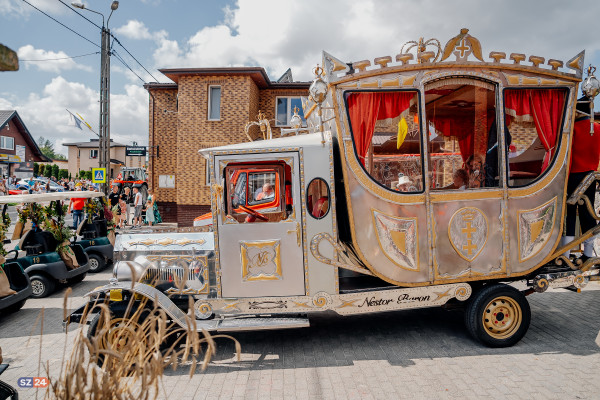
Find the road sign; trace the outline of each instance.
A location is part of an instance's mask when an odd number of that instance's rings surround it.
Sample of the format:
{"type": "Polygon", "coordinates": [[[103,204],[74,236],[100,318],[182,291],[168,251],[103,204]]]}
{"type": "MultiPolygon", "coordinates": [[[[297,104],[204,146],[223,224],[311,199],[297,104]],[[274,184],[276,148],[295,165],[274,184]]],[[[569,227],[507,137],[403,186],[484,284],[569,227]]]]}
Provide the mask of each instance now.
{"type": "Polygon", "coordinates": [[[146,146],[126,146],[126,156],[146,156],[146,146]]]}
{"type": "Polygon", "coordinates": [[[106,183],[106,169],[104,168],[93,168],[92,171],[92,182],[95,183],[106,183]]]}

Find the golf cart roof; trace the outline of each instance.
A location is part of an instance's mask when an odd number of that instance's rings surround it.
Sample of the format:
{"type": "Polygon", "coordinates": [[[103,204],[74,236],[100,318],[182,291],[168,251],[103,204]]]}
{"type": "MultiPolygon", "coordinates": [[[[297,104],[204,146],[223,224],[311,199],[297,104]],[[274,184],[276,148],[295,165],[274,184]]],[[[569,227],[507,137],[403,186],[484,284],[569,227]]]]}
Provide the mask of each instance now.
{"type": "Polygon", "coordinates": [[[65,200],[73,198],[90,198],[105,197],[104,193],[100,192],[86,191],[74,191],[72,192],[58,192],[52,193],[30,194],[0,196],[0,204],[23,203],[31,203],[46,202],[60,200],[65,200]]]}

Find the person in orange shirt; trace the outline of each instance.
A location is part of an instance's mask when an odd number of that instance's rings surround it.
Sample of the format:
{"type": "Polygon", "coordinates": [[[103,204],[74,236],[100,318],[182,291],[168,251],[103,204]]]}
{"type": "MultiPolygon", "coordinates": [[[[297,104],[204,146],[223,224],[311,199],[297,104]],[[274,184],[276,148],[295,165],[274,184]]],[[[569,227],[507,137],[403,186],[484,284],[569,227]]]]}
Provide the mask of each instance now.
{"type": "MultiPolygon", "coordinates": [[[[594,134],[590,134],[590,117],[578,112],[574,123],[571,156],[571,161],[567,185],[567,199],[589,173],[597,170],[600,160],[600,123],[594,122],[594,134]]],[[[597,222],[588,211],[586,205],[572,205],[566,204],[566,232],[561,245],[571,242],[575,238],[576,218],[578,212],[582,234],[596,226],[597,222]]],[[[594,256],[593,237],[584,242],[584,249],[582,257],[582,262],[594,256]]],[[[594,204],[597,183],[594,181],[584,193],[590,200],[594,204]]],[[[577,110],[587,113],[591,111],[588,103],[579,103],[588,99],[584,96],[578,100],[577,110]]],[[[563,254],[568,257],[570,252],[563,254]]]]}
{"type": "MultiPolygon", "coordinates": [[[[76,230],[83,219],[83,215],[85,203],[86,198],[71,198],[69,205],[68,212],[72,212],[73,216],[73,229],[76,230]]],[[[81,191],[81,185],[78,184],[76,188],[77,191],[81,191]]]]}

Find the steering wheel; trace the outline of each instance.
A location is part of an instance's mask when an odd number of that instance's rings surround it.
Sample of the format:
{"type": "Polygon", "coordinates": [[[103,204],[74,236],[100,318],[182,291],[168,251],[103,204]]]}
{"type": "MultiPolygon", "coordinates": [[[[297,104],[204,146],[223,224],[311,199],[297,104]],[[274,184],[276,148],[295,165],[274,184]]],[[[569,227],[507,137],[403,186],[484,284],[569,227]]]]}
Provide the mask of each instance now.
{"type": "Polygon", "coordinates": [[[8,251],[5,256],[6,260],[10,260],[9,259],[8,255],[13,252],[15,252],[14,258],[10,259],[12,260],[16,260],[18,256],[18,250],[14,249],[9,251],[8,251]]]}
{"type": "Polygon", "coordinates": [[[246,213],[253,216],[254,217],[266,222],[268,221],[268,217],[250,208],[243,205],[240,205],[239,208],[246,213]]]}

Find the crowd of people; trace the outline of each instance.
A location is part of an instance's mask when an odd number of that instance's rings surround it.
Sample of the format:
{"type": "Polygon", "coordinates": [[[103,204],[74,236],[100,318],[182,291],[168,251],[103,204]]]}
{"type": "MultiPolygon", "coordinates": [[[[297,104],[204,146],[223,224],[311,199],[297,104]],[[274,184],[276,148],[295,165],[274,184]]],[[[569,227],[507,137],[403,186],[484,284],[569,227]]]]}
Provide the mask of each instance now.
{"type": "MultiPolygon", "coordinates": [[[[133,229],[137,229],[146,223],[150,226],[162,222],[155,197],[149,189],[145,203],[140,189],[125,187],[120,193],[118,185],[113,185],[110,181],[111,193],[107,196],[112,210],[117,217],[117,227],[122,229],[129,225],[133,229]]],[[[32,177],[23,179],[14,176],[0,179],[0,195],[8,195],[9,189],[16,189],[27,190],[31,193],[48,193],[56,191],[56,186],[51,187],[51,182],[61,186],[63,191],[100,191],[100,186],[87,179],[56,179],[52,177],[45,183],[32,177]]],[[[71,198],[67,212],[73,215],[73,229],[77,228],[84,218],[85,198],[71,198]]]]}
{"type": "Polygon", "coordinates": [[[118,186],[114,185],[111,188],[111,193],[107,196],[112,210],[118,217],[118,222],[117,227],[122,229],[126,226],[130,225],[132,229],[139,229],[142,225],[147,224],[150,226],[162,222],[156,201],[156,197],[152,193],[150,189],[146,190],[148,194],[145,203],[141,191],[136,186],[132,189],[126,186],[120,194],[118,186]]]}

